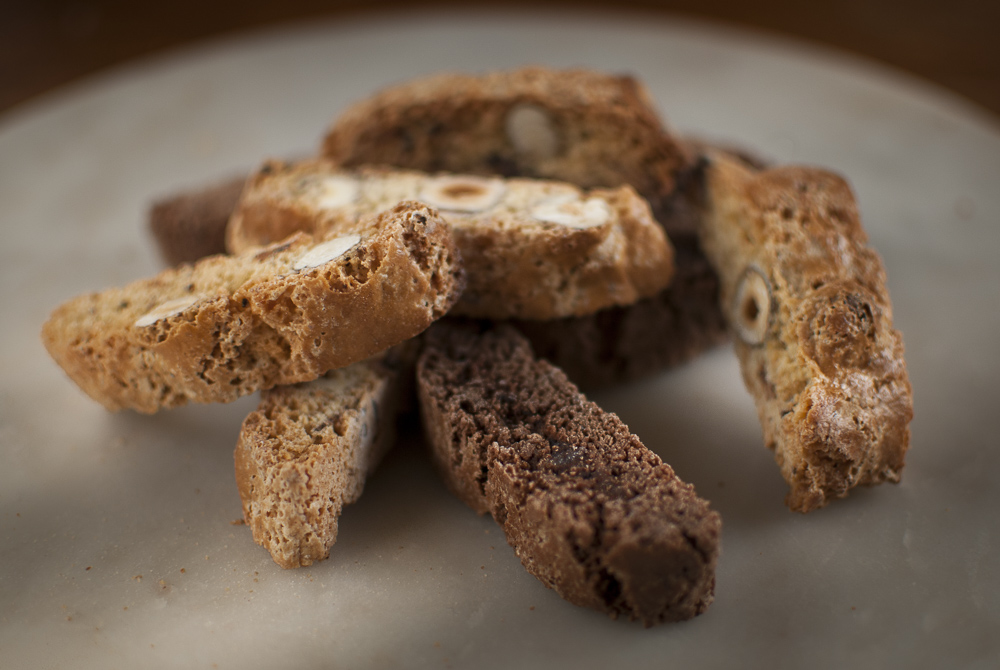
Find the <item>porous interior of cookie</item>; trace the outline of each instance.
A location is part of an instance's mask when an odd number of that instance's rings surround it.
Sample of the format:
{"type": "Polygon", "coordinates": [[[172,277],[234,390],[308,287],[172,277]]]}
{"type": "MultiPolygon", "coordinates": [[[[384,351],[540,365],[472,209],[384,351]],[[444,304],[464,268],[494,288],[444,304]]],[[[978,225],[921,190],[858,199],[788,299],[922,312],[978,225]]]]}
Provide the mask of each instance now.
{"type": "Polygon", "coordinates": [[[453,312],[470,316],[499,319],[515,317],[535,320],[587,314],[612,305],[628,304],[656,293],[669,283],[672,273],[673,250],[645,203],[629,186],[588,191],[560,182],[374,169],[346,172],[328,161],[310,160],[293,164],[269,161],[251,181],[229,225],[229,247],[235,251],[278,240],[297,229],[320,236],[356,231],[359,218],[403,199],[416,199],[435,207],[452,228],[467,270],[467,286],[453,312]]]}
{"type": "Polygon", "coordinates": [[[474,327],[436,328],[417,368],[424,420],[436,460],[452,489],[476,510],[492,512],[528,570],[571,602],[650,623],[687,619],[703,611],[711,603],[720,528],[719,517],[615,416],[586,400],[559,370],[533,356],[527,341],[508,328],[479,334],[474,327]]]}
{"type": "Polygon", "coordinates": [[[263,393],[260,406],[245,419],[235,453],[237,483],[243,504],[244,516],[257,543],[268,549],[276,563],[285,568],[304,566],[327,557],[337,538],[339,517],[343,506],[359,499],[366,479],[393,441],[399,375],[377,360],[367,360],[336,370],[314,381],[297,385],[277,387],[263,393]]]}
{"type": "Polygon", "coordinates": [[[58,308],[43,328],[43,339],[51,355],[86,392],[110,409],[128,407],[147,412],[191,401],[226,402],[259,389],[313,379],[327,370],[360,360],[419,333],[453,305],[464,283],[461,263],[448,228],[435,213],[419,203],[402,203],[372,219],[366,235],[351,234],[316,243],[304,236],[234,257],[210,257],[192,266],[182,266],[126,287],[80,297],[58,308]]]}

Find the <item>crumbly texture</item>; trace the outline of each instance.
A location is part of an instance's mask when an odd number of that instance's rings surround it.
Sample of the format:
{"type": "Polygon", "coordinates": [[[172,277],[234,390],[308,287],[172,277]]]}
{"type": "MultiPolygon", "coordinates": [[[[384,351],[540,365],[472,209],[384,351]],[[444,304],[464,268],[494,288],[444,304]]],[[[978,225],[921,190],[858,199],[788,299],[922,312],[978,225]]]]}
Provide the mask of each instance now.
{"type": "Polygon", "coordinates": [[[764,437],[791,488],[786,500],[791,509],[807,513],[845,495],[855,486],[898,481],[909,442],[909,423],[913,414],[911,389],[904,360],[901,334],[892,328],[892,312],[881,259],[867,244],[851,189],[841,177],[817,168],[785,167],[756,172],[720,154],[715,156],[708,173],[708,211],[703,228],[704,248],[721,278],[721,306],[732,328],[745,382],[756,402],[764,437]]]}
{"type": "Polygon", "coordinates": [[[617,417],[588,401],[559,369],[533,356],[529,343],[509,327],[485,328],[440,324],[430,331],[416,372],[422,417],[435,462],[450,488],[476,512],[491,512],[527,570],[574,604],[641,621],[647,625],[687,619],[704,612],[712,600],[721,523],[718,515],[655,454],[646,448],[617,417]]]}
{"type": "Polygon", "coordinates": [[[465,279],[449,228],[433,210],[419,203],[405,202],[371,219],[358,242],[331,261],[314,255],[323,248],[304,235],[239,256],[211,256],[193,265],[184,265],[118,289],[81,296],[57,308],[43,327],[42,339],[51,356],[83,390],[110,410],[130,408],[147,413],[192,402],[227,402],[260,389],[311,380],[328,371],[361,360],[417,334],[452,307],[465,279]]]}
{"type": "Polygon", "coordinates": [[[539,320],[589,314],[608,306],[629,304],[657,293],[669,283],[673,272],[673,250],[646,203],[630,186],[585,191],[566,183],[531,179],[509,179],[377,169],[346,171],[326,160],[307,160],[294,163],[268,161],[248,182],[228,229],[228,248],[234,252],[277,241],[298,230],[323,237],[356,229],[358,219],[405,199],[421,200],[437,207],[452,229],[467,272],[467,285],[452,313],[491,319],[517,318],[539,320]]]}
{"type": "Polygon", "coordinates": [[[648,91],[634,78],[580,69],[557,70],[540,67],[480,74],[440,74],[390,87],[347,109],[329,130],[321,150],[329,158],[347,167],[376,163],[428,171],[536,177],[569,182],[585,188],[631,185],[655,208],[674,191],[676,175],[692,160],[685,147],[664,130],[648,91]]]}
{"type": "Polygon", "coordinates": [[[153,204],[149,212],[149,227],[164,260],[171,265],[195,261],[206,256],[225,253],[225,237],[228,220],[240,197],[246,178],[241,176],[194,191],[187,191],[163,198],[153,204]]]}
{"type": "MultiPolygon", "coordinates": [[[[235,471],[245,519],[256,543],[267,549],[276,563],[285,569],[306,566],[327,557],[337,538],[342,507],[359,499],[367,478],[393,443],[402,379],[412,373],[413,356],[394,348],[385,354],[332,371],[314,381],[291,386],[279,386],[262,393],[260,405],[244,420],[235,451],[235,471]]],[[[415,347],[403,347],[415,353],[415,347]]]]}

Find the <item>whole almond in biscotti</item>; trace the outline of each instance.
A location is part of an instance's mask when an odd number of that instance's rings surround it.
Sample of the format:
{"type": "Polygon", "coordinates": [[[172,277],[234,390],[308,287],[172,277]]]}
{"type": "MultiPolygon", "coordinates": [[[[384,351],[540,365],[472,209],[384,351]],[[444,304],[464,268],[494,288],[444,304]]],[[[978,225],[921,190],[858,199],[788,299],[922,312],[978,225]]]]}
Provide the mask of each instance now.
{"type": "Polygon", "coordinates": [[[304,235],[238,256],[213,256],[116,289],[81,296],[57,308],[43,327],[42,339],[51,356],[86,393],[112,411],[128,407],[146,413],[191,402],[227,402],[260,389],[311,380],[325,372],[365,358],[418,334],[450,308],[460,293],[464,277],[450,230],[434,210],[420,203],[406,202],[373,217],[360,230],[318,243],[304,235]]]}
{"type": "Polygon", "coordinates": [[[791,488],[785,503],[794,510],[807,512],[845,495],[855,486],[898,481],[909,442],[909,423],[913,414],[911,389],[903,356],[902,338],[892,325],[892,313],[881,258],[868,246],[851,189],[841,177],[822,170],[802,167],[782,167],[756,172],[718,153],[708,169],[707,215],[703,222],[703,245],[721,280],[721,305],[733,332],[744,380],[755,400],[765,439],[791,488]]]}
{"type": "Polygon", "coordinates": [[[628,304],[657,293],[669,283],[673,272],[673,250],[646,204],[631,187],[585,190],[563,182],[381,169],[343,170],[326,160],[309,160],[293,163],[269,161],[249,180],[228,228],[228,247],[234,252],[280,240],[297,230],[323,237],[353,231],[361,218],[403,199],[416,199],[437,208],[452,230],[466,269],[467,285],[452,313],[481,318],[549,319],[587,314],[609,306],[628,304]]]}
{"type": "Polygon", "coordinates": [[[327,557],[337,538],[341,509],[360,498],[366,480],[392,445],[405,376],[412,375],[416,341],[411,340],[378,356],[332,371],[314,381],[290,386],[279,386],[263,392],[259,406],[244,420],[235,452],[235,471],[245,519],[256,543],[267,549],[276,563],[285,569],[306,566],[327,557]]]}
{"type": "Polygon", "coordinates": [[[534,356],[527,341],[509,326],[480,332],[477,327],[441,323],[427,332],[425,348],[418,362],[417,380],[421,414],[434,460],[450,489],[476,512],[492,514],[528,571],[571,603],[650,624],[688,619],[705,611],[713,598],[721,525],[719,515],[614,416],[586,399],[559,369],[534,356]]]}

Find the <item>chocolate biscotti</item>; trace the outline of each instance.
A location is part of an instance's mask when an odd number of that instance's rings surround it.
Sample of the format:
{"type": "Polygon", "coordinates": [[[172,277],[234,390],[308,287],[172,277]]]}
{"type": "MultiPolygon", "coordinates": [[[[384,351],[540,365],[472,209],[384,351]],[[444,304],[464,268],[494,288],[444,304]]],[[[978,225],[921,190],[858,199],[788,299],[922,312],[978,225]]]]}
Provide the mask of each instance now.
{"type": "Polygon", "coordinates": [[[205,256],[226,253],[225,240],[228,221],[242,191],[246,178],[239,176],[195,190],[181,192],[158,200],[150,207],[148,225],[161,254],[169,265],[177,265],[183,262],[193,262],[205,256]]]}
{"type": "Polygon", "coordinates": [[[192,265],[183,265],[121,288],[81,296],[57,308],[43,327],[42,339],[50,354],[83,390],[110,410],[129,408],[148,413],[190,402],[226,402],[260,389],[311,380],[328,371],[365,358],[418,334],[450,308],[459,295],[465,279],[449,228],[433,210],[419,203],[405,202],[371,219],[363,230],[317,243],[304,235],[236,257],[212,256],[192,265]]]}
{"type": "Polygon", "coordinates": [[[807,513],[847,494],[854,486],[898,481],[909,441],[912,400],[900,333],[894,329],[884,269],[878,254],[868,246],[851,189],[842,178],[824,170],[801,167],[782,167],[756,172],[720,154],[714,156],[708,172],[708,214],[703,221],[703,244],[721,279],[721,306],[730,324],[745,383],[755,399],[766,445],[771,449],[791,490],[785,500],[791,509],[807,513]]]}
{"type": "Polygon", "coordinates": [[[466,269],[467,284],[452,313],[481,318],[517,318],[538,320],[588,314],[608,306],[628,304],[657,293],[669,283],[672,273],[673,250],[645,203],[630,186],[585,191],[566,183],[531,179],[508,179],[370,168],[353,171],[342,170],[326,160],[307,160],[294,163],[270,161],[251,177],[230,220],[227,245],[232,252],[277,241],[298,230],[320,237],[354,231],[360,218],[405,199],[419,200],[436,208],[451,227],[466,269]]]}
{"type": "Polygon", "coordinates": [[[235,472],[245,520],[256,543],[267,549],[276,563],[285,569],[306,566],[327,557],[336,540],[342,507],[359,499],[366,480],[392,444],[404,376],[413,374],[413,358],[417,348],[412,340],[381,355],[330,372],[315,381],[289,386],[279,386],[262,393],[260,405],[244,420],[235,451],[235,472]]]}
{"type": "Polygon", "coordinates": [[[417,374],[421,413],[435,463],[456,495],[479,513],[491,512],[528,571],[572,603],[651,624],[688,619],[704,611],[712,601],[720,530],[720,517],[655,454],[647,449],[618,418],[588,401],[560,370],[534,356],[527,341],[508,326],[483,330],[473,325],[440,324],[428,332],[417,374]]]}

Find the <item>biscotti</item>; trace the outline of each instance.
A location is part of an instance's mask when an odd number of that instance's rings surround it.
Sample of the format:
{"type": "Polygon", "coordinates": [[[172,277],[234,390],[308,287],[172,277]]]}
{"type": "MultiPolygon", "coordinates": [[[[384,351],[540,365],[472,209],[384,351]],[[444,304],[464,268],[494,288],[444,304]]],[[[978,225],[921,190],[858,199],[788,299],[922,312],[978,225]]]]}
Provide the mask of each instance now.
{"type": "Polygon", "coordinates": [[[483,331],[473,325],[438,324],[428,332],[417,374],[421,413],[434,461],[455,494],[478,513],[491,512],[527,570],[572,603],[650,624],[688,619],[703,612],[712,601],[721,524],[718,514],[616,418],[587,400],[560,370],[534,356],[527,341],[508,326],[483,331]]]}
{"type": "Polygon", "coordinates": [[[354,231],[360,218],[402,200],[419,200],[436,208],[451,228],[467,271],[466,289],[451,312],[465,316],[496,319],[515,318],[540,320],[588,314],[609,306],[628,304],[657,293],[669,283],[672,273],[673,250],[645,203],[630,186],[586,191],[562,182],[374,169],[346,171],[325,160],[308,160],[292,163],[269,161],[250,178],[230,221],[226,242],[231,252],[277,241],[298,230],[320,237],[354,231]]]}
{"type": "Polygon", "coordinates": [[[238,200],[246,179],[240,176],[196,190],[182,192],[158,200],[150,207],[148,224],[161,255],[169,265],[177,265],[183,262],[193,262],[205,256],[225,253],[225,239],[228,220],[238,200]]]}
{"type": "Polygon", "coordinates": [[[639,379],[688,362],[710,349],[728,341],[725,323],[718,306],[718,281],[705,258],[685,243],[676,248],[676,270],[670,286],[656,295],[627,306],[608,308],[587,316],[566,318],[544,322],[517,320],[509,322],[529,339],[536,354],[550,361],[566,373],[574,383],[586,390],[607,387],[639,379]]]}
{"type": "Polygon", "coordinates": [[[367,478],[393,443],[403,376],[413,375],[413,358],[417,352],[414,339],[384,354],[330,372],[316,380],[292,386],[281,386],[262,392],[260,405],[244,421],[235,451],[235,472],[245,520],[256,543],[267,549],[276,563],[285,569],[306,566],[327,557],[336,540],[342,507],[359,499],[367,478]]]}
{"type": "Polygon", "coordinates": [[[117,289],[81,296],[56,309],[43,328],[42,337],[48,352],[86,393],[112,411],[128,407],[146,413],[190,402],[226,402],[260,389],[311,380],[328,371],[363,359],[417,334],[446,312],[459,296],[464,278],[450,230],[435,211],[419,203],[406,202],[371,218],[363,230],[317,243],[304,235],[239,256],[214,256],[117,289]]]}
{"type": "Polygon", "coordinates": [[[771,449],[791,490],[785,500],[791,509],[807,513],[847,494],[854,486],[898,481],[909,441],[912,400],[900,333],[894,330],[884,268],[878,255],[868,246],[851,189],[841,177],[823,170],[803,167],[783,167],[755,172],[721,154],[714,156],[708,172],[707,216],[703,219],[703,244],[721,279],[721,306],[730,324],[745,383],[755,399],[766,446],[771,449]]]}
{"type": "Polygon", "coordinates": [[[674,192],[678,173],[689,167],[691,158],[685,147],[664,130],[647,90],[633,77],[610,75],[589,70],[557,70],[540,67],[480,74],[440,74],[389,87],[347,109],[335,122],[324,139],[323,155],[346,167],[375,163],[426,171],[543,178],[569,182],[584,188],[632,186],[657,210],[674,192]]]}

